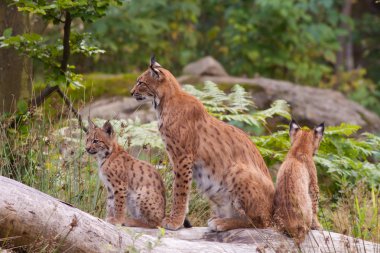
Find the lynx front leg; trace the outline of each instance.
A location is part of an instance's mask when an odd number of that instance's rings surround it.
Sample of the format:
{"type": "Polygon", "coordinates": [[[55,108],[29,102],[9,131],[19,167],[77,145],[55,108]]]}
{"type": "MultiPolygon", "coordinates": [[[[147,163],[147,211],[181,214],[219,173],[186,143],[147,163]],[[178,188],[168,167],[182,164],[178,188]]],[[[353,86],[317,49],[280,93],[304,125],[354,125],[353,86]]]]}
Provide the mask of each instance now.
{"type": "Polygon", "coordinates": [[[175,176],[173,184],[172,196],[173,200],[173,204],[170,216],[165,218],[162,223],[163,227],[172,230],[177,230],[183,225],[186,213],[189,198],[189,194],[192,180],[192,171],[193,161],[192,157],[187,155],[180,157],[174,161],[174,170],[175,176]]]}
{"type": "Polygon", "coordinates": [[[125,223],[126,215],[126,188],[122,187],[118,188],[116,188],[113,193],[114,195],[114,217],[111,218],[107,220],[109,222],[113,224],[121,224],[125,223]]]}

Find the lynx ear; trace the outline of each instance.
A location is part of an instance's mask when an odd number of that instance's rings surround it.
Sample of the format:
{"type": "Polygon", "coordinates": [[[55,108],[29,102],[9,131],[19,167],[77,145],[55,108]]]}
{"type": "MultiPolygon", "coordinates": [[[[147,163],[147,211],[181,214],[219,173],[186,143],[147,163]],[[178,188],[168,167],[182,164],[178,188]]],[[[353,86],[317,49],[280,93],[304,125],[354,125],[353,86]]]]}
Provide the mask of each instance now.
{"type": "Polygon", "coordinates": [[[293,140],[295,135],[300,128],[301,130],[301,127],[297,124],[295,120],[292,119],[289,125],[289,134],[292,142],[293,140]]]}
{"type": "Polygon", "coordinates": [[[150,64],[149,69],[150,67],[150,72],[153,78],[158,79],[160,78],[160,73],[161,73],[159,69],[161,66],[160,64],[156,62],[155,57],[155,55],[153,54],[150,60],[150,64]]]}
{"type": "Polygon", "coordinates": [[[104,131],[110,136],[112,136],[114,132],[113,129],[113,128],[109,120],[108,120],[104,123],[103,127],[103,131],[104,131]]]}
{"type": "Polygon", "coordinates": [[[293,133],[294,133],[298,131],[301,127],[297,124],[295,120],[292,119],[289,125],[289,131],[291,136],[292,134],[293,133]]]}
{"type": "Polygon", "coordinates": [[[322,138],[324,133],[324,127],[325,129],[324,122],[314,128],[314,133],[317,137],[322,138]]]}
{"type": "Polygon", "coordinates": [[[94,129],[96,127],[95,123],[91,120],[90,116],[88,116],[88,121],[89,129],[94,129]]]}

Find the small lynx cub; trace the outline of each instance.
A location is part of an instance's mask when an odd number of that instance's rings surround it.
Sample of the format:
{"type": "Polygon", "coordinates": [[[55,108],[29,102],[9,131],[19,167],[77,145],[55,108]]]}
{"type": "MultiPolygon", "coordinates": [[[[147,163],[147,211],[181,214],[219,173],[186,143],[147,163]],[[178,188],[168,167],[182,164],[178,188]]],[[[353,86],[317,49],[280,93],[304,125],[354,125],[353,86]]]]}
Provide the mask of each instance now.
{"type": "Polygon", "coordinates": [[[290,131],[291,147],[284,162],[281,166],[277,175],[277,180],[274,204],[274,220],[277,226],[281,231],[286,233],[293,237],[297,245],[303,242],[310,229],[320,229],[322,228],[318,221],[317,214],[319,189],[318,185],[316,168],[313,160],[313,156],[318,149],[323,136],[324,128],[323,123],[311,130],[303,130],[293,119],[290,124],[290,131]]]}
{"type": "Polygon", "coordinates": [[[115,134],[109,120],[104,124],[102,128],[97,127],[89,118],[89,129],[87,134],[86,151],[97,158],[100,177],[107,189],[108,194],[107,199],[107,215],[106,220],[113,224],[121,224],[133,227],[145,227],[152,228],[160,226],[165,214],[165,190],[163,182],[159,174],[151,164],[136,159],[131,156],[117,143],[115,134]],[[126,209],[131,217],[126,219],[126,209]]]}

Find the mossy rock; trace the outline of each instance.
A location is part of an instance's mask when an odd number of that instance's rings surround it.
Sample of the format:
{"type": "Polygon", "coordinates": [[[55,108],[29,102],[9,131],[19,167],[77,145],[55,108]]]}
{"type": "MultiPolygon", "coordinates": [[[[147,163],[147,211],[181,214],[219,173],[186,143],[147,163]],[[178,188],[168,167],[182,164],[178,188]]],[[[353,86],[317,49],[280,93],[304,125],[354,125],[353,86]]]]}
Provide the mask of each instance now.
{"type": "Polygon", "coordinates": [[[84,85],[86,90],[91,91],[91,96],[94,98],[105,96],[130,96],[130,91],[133,87],[135,85],[138,74],[134,73],[122,74],[115,74],[92,73],[84,75],[84,85]]]}
{"type": "MultiPolygon", "coordinates": [[[[68,88],[63,90],[73,103],[74,107],[77,109],[83,107],[87,102],[94,101],[102,97],[125,96],[130,96],[130,91],[135,84],[139,73],[115,74],[92,73],[83,75],[83,88],[74,89],[68,88]]],[[[43,106],[44,114],[48,115],[53,118],[67,112],[67,108],[63,103],[62,99],[55,93],[46,100],[43,106]]],[[[36,81],[34,84],[34,91],[36,95],[45,88],[46,84],[42,81],[36,81]]]]}

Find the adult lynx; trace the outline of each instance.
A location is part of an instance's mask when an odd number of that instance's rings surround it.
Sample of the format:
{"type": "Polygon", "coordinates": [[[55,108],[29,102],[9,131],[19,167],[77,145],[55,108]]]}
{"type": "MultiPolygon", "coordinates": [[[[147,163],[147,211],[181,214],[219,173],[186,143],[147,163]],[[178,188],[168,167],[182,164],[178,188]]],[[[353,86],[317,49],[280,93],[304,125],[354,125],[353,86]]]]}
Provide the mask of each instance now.
{"type": "Polygon", "coordinates": [[[169,229],[178,229],[183,223],[188,206],[189,195],[192,179],[196,181],[198,189],[206,195],[211,203],[213,215],[208,224],[213,231],[221,231],[245,227],[266,227],[270,225],[274,193],[274,186],[269,172],[261,155],[246,133],[209,115],[200,101],[183,91],[173,75],[152,59],[148,69],[138,79],[131,93],[138,100],[150,99],[157,113],[159,124],[159,130],[166,147],[175,175],[173,186],[173,204],[170,216],[163,221],[163,225],[169,229]]]}

